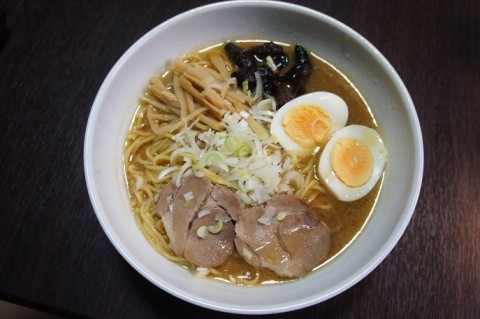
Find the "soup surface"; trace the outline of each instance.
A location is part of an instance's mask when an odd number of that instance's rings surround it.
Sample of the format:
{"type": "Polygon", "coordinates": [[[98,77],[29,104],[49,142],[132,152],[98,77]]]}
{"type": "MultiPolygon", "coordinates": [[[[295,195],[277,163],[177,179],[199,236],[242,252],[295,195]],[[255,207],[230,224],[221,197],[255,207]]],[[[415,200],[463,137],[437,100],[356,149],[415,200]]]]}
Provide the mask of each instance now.
{"type": "MultiPolygon", "coordinates": [[[[159,86],[170,92],[174,92],[178,83],[174,76],[180,63],[173,61],[171,69],[164,74],[153,77],[150,84],[140,101],[126,139],[124,162],[126,181],[132,208],[136,222],[149,242],[160,254],[177,263],[192,270],[196,275],[205,276],[238,284],[254,285],[281,282],[293,279],[280,277],[266,268],[253,267],[236,251],[221,265],[207,270],[198,269],[184,258],[175,255],[169,247],[169,240],[161,219],[156,212],[156,202],[161,192],[175,175],[173,170],[168,171],[170,167],[183,165],[181,154],[172,159],[171,155],[174,151],[175,133],[181,129],[174,124],[186,114],[176,114],[165,108],[166,101],[171,97],[158,91],[159,86]],[[172,126],[165,132],[157,132],[167,125],[172,126]]],[[[327,262],[348,246],[365,224],[374,206],[381,184],[381,179],[367,195],[358,200],[347,202],[338,200],[316,177],[316,164],[319,160],[321,151],[317,150],[307,155],[298,158],[299,171],[313,184],[316,192],[293,190],[295,194],[307,202],[314,212],[331,230],[331,247],[325,262],[327,262]]],[[[377,129],[377,125],[368,106],[358,91],[346,77],[321,57],[321,52],[310,53],[309,57],[312,70],[304,85],[304,92],[327,91],[340,96],[348,105],[348,117],[347,124],[358,124],[377,129]]],[[[193,61],[201,65],[210,63],[212,56],[225,56],[223,43],[182,58],[183,61],[193,61]]],[[[220,121],[219,116],[213,124],[204,118],[190,124],[195,129],[206,131],[220,121]]],[[[236,43],[242,47],[250,47],[262,41],[243,41],[236,43]]],[[[281,44],[286,53],[293,56],[293,46],[281,44]]],[[[217,181],[213,173],[206,170],[206,175],[215,185],[217,181]]],[[[186,98],[186,104],[193,108],[193,101],[189,94],[186,98]]],[[[215,114],[203,113],[206,117],[215,119],[215,114]]],[[[232,72],[236,70],[232,64],[226,68],[232,72]]],[[[246,207],[255,205],[246,203],[246,207]]]]}

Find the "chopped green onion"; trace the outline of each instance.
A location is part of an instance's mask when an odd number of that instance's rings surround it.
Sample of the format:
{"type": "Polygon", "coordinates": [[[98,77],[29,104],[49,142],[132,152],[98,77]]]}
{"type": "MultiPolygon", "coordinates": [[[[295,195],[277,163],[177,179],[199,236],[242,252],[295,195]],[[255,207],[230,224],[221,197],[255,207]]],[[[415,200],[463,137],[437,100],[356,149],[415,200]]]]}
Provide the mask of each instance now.
{"type": "Polygon", "coordinates": [[[249,155],[251,151],[251,150],[248,144],[244,143],[243,143],[236,149],[235,154],[239,157],[244,157],[249,155]]]}
{"type": "Polygon", "coordinates": [[[205,238],[208,232],[207,228],[206,226],[202,226],[197,229],[196,233],[199,238],[205,238]]]}
{"type": "Polygon", "coordinates": [[[249,89],[248,81],[243,81],[242,84],[242,90],[245,94],[249,89]]]}
{"type": "Polygon", "coordinates": [[[233,153],[235,156],[239,157],[243,157],[247,156],[251,154],[251,150],[250,146],[246,143],[241,141],[240,139],[235,136],[229,135],[225,140],[223,146],[223,147],[225,151],[233,153]]]}
{"type": "Polygon", "coordinates": [[[222,156],[219,152],[215,151],[209,151],[205,156],[205,163],[208,165],[215,165],[221,163],[223,160],[222,156]]]}
{"type": "Polygon", "coordinates": [[[210,233],[215,234],[219,233],[223,228],[223,224],[224,225],[223,221],[219,220],[216,225],[212,226],[208,226],[208,228],[207,228],[210,233]]]}
{"type": "Polygon", "coordinates": [[[241,142],[237,137],[229,135],[225,140],[223,145],[224,145],[225,150],[233,153],[236,149],[237,150],[241,142]]]}
{"type": "Polygon", "coordinates": [[[284,220],[287,215],[285,212],[281,212],[277,214],[277,220],[280,221],[284,220]]]}

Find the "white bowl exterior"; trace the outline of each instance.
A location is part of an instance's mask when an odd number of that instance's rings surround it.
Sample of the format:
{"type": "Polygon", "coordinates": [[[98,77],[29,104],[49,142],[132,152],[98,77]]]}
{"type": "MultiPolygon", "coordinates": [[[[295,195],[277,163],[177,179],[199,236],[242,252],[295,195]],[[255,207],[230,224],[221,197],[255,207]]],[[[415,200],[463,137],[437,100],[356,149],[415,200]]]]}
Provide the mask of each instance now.
{"type": "Polygon", "coordinates": [[[305,307],[330,298],[352,286],[373,270],[388,254],[402,235],[413,213],[420,189],[423,170],[423,148],[420,128],[413,104],[405,87],[392,67],[374,47],[354,31],[335,20],[315,11],[291,4],[269,1],[236,1],[210,5],[186,12],[158,26],[135,43],[117,62],[101,86],[93,105],[86,131],[84,156],[86,181],[93,206],[104,231],[119,252],[133,267],[154,284],[177,297],[203,307],[227,312],[253,314],[284,312],[305,307]],[[381,128],[388,154],[384,185],[375,210],[363,231],[350,246],[332,261],[303,279],[283,284],[247,288],[210,280],[194,279],[190,273],[156,253],[147,242],[134,221],[127,195],[123,167],[124,139],[140,97],[152,75],[164,72],[171,58],[230,39],[272,39],[288,43],[298,43],[329,61],[351,79],[368,102],[381,128]]]}

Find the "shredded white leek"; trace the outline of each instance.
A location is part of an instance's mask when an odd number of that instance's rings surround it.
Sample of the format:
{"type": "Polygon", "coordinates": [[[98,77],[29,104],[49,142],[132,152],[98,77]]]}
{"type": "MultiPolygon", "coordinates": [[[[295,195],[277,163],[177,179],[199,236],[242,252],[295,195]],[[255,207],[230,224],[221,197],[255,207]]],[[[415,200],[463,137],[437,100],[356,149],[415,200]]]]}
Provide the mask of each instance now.
{"type": "Polygon", "coordinates": [[[198,211],[197,215],[199,219],[211,213],[210,210],[206,209],[202,209],[198,211]]]}
{"type": "Polygon", "coordinates": [[[303,187],[305,182],[305,178],[304,177],[300,172],[296,171],[288,171],[284,176],[284,181],[290,183],[288,184],[292,184],[292,182],[297,189],[303,187]]]}
{"type": "Polygon", "coordinates": [[[178,167],[166,167],[159,173],[157,178],[161,180],[162,179],[163,179],[170,174],[178,170],[178,167]]]}
{"type": "Polygon", "coordinates": [[[276,211],[275,207],[271,206],[267,206],[264,213],[257,221],[265,225],[270,225],[273,218],[276,212],[276,211]]]}
{"type": "Polygon", "coordinates": [[[190,201],[193,200],[194,196],[192,192],[191,191],[186,193],[183,196],[186,201],[190,201]]]}
{"type": "Polygon", "coordinates": [[[144,180],[142,176],[138,175],[134,175],[135,179],[135,187],[137,190],[141,188],[143,186],[144,180]]]}
{"type": "Polygon", "coordinates": [[[242,251],[242,255],[248,260],[251,260],[253,258],[253,254],[247,249],[244,247],[242,251]]]}
{"type": "Polygon", "coordinates": [[[207,278],[207,277],[210,272],[211,271],[207,268],[201,267],[197,267],[196,270],[195,274],[194,272],[194,277],[198,279],[203,279],[207,278]]]}
{"type": "Polygon", "coordinates": [[[253,99],[258,101],[262,98],[263,92],[263,84],[261,76],[259,72],[258,71],[254,72],[254,73],[256,80],[256,85],[255,94],[253,98],[253,99]]]}
{"type": "Polygon", "coordinates": [[[274,62],[272,57],[271,56],[267,56],[266,59],[267,64],[274,73],[277,72],[278,69],[274,62]]]}
{"type": "Polygon", "coordinates": [[[231,221],[232,219],[227,215],[218,215],[213,219],[216,221],[220,221],[224,223],[227,223],[231,221]]]}
{"type": "Polygon", "coordinates": [[[185,173],[191,166],[191,159],[189,158],[185,158],[185,162],[180,169],[179,173],[177,174],[176,181],[176,187],[179,188],[180,186],[180,182],[185,173]]]}
{"type": "Polygon", "coordinates": [[[253,205],[265,203],[274,195],[280,192],[293,192],[293,188],[301,186],[303,176],[294,170],[293,163],[298,160],[288,153],[283,157],[278,145],[270,134],[264,132],[259,136],[259,131],[252,128],[247,121],[254,120],[266,132],[268,132],[268,126],[276,107],[274,100],[268,99],[260,102],[249,111],[226,113],[220,123],[227,129],[220,132],[212,130],[201,132],[186,126],[174,136],[177,147],[171,154],[171,160],[172,170],[162,174],[173,173],[178,188],[182,177],[190,172],[193,166],[197,170],[193,173],[198,177],[198,170],[208,171],[223,180],[236,189],[236,193],[246,204],[253,205]]]}
{"type": "Polygon", "coordinates": [[[227,82],[227,86],[228,85],[230,89],[235,90],[237,89],[237,81],[235,77],[231,77],[227,82]]]}

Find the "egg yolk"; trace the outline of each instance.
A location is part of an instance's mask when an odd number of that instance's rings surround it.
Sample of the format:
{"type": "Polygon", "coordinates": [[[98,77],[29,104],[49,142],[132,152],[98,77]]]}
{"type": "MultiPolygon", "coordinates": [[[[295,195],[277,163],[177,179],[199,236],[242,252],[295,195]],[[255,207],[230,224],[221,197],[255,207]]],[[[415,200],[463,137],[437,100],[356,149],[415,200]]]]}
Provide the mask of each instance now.
{"type": "Polygon", "coordinates": [[[333,147],[331,154],[331,163],[333,171],[342,182],[348,186],[353,187],[358,187],[363,185],[368,181],[372,174],[373,170],[373,157],[368,147],[361,141],[351,138],[341,138],[333,147]]]}
{"type": "Polygon", "coordinates": [[[303,104],[289,110],[285,115],[283,119],[283,127],[288,136],[298,144],[304,148],[313,148],[317,146],[324,146],[331,134],[331,119],[324,111],[317,106],[308,104],[303,104]]]}

